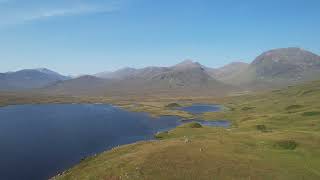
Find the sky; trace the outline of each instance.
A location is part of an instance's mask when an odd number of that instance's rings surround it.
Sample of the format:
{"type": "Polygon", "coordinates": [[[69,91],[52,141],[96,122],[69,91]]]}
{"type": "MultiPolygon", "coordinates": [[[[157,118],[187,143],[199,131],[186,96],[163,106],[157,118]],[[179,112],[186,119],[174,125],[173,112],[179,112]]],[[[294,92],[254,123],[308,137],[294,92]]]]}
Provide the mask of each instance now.
{"type": "Polygon", "coordinates": [[[132,67],[139,68],[147,66],[170,66],[186,59],[191,59],[209,67],[219,67],[234,61],[250,62],[261,53],[271,49],[285,47],[299,47],[320,54],[320,0],[314,0],[53,0],[0,0],[0,72],[15,71],[20,69],[45,67],[67,75],[93,74],[98,72],[111,71],[125,67],[132,67]]]}

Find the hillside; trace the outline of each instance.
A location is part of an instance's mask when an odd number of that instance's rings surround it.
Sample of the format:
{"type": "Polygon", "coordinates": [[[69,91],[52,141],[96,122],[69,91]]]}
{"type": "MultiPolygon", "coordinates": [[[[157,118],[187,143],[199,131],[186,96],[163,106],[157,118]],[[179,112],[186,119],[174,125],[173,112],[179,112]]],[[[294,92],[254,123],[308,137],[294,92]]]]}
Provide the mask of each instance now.
{"type": "Polygon", "coordinates": [[[309,77],[307,74],[311,71],[320,71],[320,56],[306,50],[298,48],[280,48],[282,49],[277,49],[266,52],[256,58],[252,63],[252,67],[256,68],[256,73],[259,79],[270,78],[289,79],[295,81],[303,80],[309,77]]]}
{"type": "Polygon", "coordinates": [[[111,83],[107,80],[99,78],[92,76],[86,75],[84,76],[80,76],[80,77],[64,81],[60,81],[50,85],[41,90],[41,92],[42,92],[59,95],[59,94],[74,95],[99,95],[103,94],[105,87],[111,83]]]}
{"type": "Polygon", "coordinates": [[[78,165],[58,176],[54,179],[156,179],[210,179],[214,176],[218,179],[279,179],[283,180],[302,179],[320,179],[320,151],[319,116],[320,81],[296,86],[261,94],[247,95],[218,99],[211,103],[223,103],[230,110],[222,112],[204,114],[203,118],[210,120],[217,119],[230,119],[234,125],[229,129],[224,129],[211,127],[193,128],[185,126],[179,127],[161,136],[161,141],[141,142],[120,147],[93,157],[85,159],[78,165]]]}
{"type": "Polygon", "coordinates": [[[208,73],[201,64],[188,60],[171,67],[148,67],[141,69],[136,69],[128,68],[117,71],[103,78],[99,78],[94,76],[86,76],[91,78],[90,82],[85,78],[82,77],[71,80],[58,83],[48,87],[43,92],[78,95],[82,95],[99,96],[103,95],[108,96],[130,96],[159,95],[202,95],[224,95],[233,91],[237,90],[237,88],[218,81],[209,75],[208,73]]]}
{"type": "Polygon", "coordinates": [[[232,78],[223,82],[233,84],[250,87],[262,87],[269,88],[282,87],[287,85],[301,83],[314,80],[317,80],[320,74],[320,56],[313,53],[300,48],[281,48],[268,51],[263,53],[259,56],[250,64],[248,68],[232,78]]]}
{"type": "Polygon", "coordinates": [[[203,87],[208,86],[210,82],[217,81],[211,77],[202,66],[201,64],[188,60],[187,60],[174,66],[168,71],[159,74],[151,78],[153,80],[166,82],[175,87],[175,86],[188,87],[188,86],[192,87],[203,87]]]}
{"type": "Polygon", "coordinates": [[[109,79],[115,79],[119,80],[134,79],[149,79],[149,78],[161,73],[165,72],[169,70],[169,68],[165,67],[148,67],[140,69],[130,68],[125,68],[112,72],[104,72],[93,75],[100,78],[109,79]]]}
{"type": "Polygon", "coordinates": [[[53,71],[43,68],[39,68],[41,69],[26,69],[14,72],[2,73],[0,75],[0,90],[21,90],[39,88],[49,85],[56,82],[65,80],[69,79],[69,77],[61,75],[53,71]]]}
{"type": "Polygon", "coordinates": [[[207,70],[212,77],[222,82],[227,81],[236,77],[240,74],[247,70],[247,69],[249,66],[249,64],[242,62],[233,62],[231,63],[226,65],[220,68],[212,69],[214,68],[207,68],[207,70]]]}

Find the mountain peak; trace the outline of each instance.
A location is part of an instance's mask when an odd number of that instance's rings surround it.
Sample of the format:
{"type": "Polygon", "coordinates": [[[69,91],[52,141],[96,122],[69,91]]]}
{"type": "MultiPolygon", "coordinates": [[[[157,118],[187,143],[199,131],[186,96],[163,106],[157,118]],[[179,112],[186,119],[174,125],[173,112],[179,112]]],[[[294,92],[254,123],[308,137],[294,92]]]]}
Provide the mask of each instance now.
{"type": "Polygon", "coordinates": [[[288,81],[299,81],[303,79],[310,79],[310,74],[318,74],[318,71],[320,71],[320,56],[306,50],[300,48],[294,47],[290,47],[288,48],[284,48],[274,49],[263,53],[254,60],[251,64],[256,74],[255,76],[259,79],[269,79],[273,80],[276,79],[280,79],[288,81]]]}
{"type": "Polygon", "coordinates": [[[201,64],[192,60],[186,59],[188,60],[185,60],[178,64],[173,67],[176,69],[183,69],[196,68],[200,68],[202,67],[201,64]]]}
{"type": "Polygon", "coordinates": [[[194,62],[194,61],[190,59],[187,59],[183,61],[179,64],[193,64],[194,62]]]}
{"type": "Polygon", "coordinates": [[[263,53],[255,59],[252,63],[253,65],[257,65],[263,63],[271,62],[278,63],[294,64],[296,65],[309,64],[318,63],[319,59],[319,56],[313,53],[298,47],[291,47],[287,48],[282,48],[270,50],[266,52],[263,53]]]}
{"type": "Polygon", "coordinates": [[[33,69],[24,69],[12,72],[7,72],[8,74],[23,73],[38,73],[50,75],[61,76],[63,76],[56,72],[46,68],[37,68],[33,69]]]}
{"type": "Polygon", "coordinates": [[[59,73],[56,72],[46,68],[38,68],[36,69],[32,69],[34,70],[42,73],[54,75],[58,75],[59,73]]]}
{"type": "Polygon", "coordinates": [[[48,71],[52,71],[46,68],[37,68],[33,70],[43,71],[45,72],[48,71]]]}

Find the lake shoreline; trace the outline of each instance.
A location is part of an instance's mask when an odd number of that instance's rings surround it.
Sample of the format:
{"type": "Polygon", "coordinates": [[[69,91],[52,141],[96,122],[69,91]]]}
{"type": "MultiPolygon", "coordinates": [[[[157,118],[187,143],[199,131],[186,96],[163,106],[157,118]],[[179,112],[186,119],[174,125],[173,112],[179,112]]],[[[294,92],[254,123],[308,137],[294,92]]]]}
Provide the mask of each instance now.
{"type": "MultiPolygon", "coordinates": [[[[68,140],[68,135],[64,136],[58,132],[61,131],[61,127],[64,127],[65,122],[57,119],[66,117],[67,122],[74,117],[76,124],[68,124],[71,132],[78,129],[78,124],[86,124],[85,129],[94,129],[98,128],[101,129],[95,132],[108,132],[110,131],[103,128],[108,121],[100,120],[94,114],[96,113],[103,114],[107,113],[108,115],[102,117],[109,117],[114,120],[121,119],[122,115],[120,114],[129,114],[131,117],[127,118],[126,124],[133,124],[127,127],[139,127],[141,132],[146,131],[143,126],[140,127],[136,125],[136,121],[145,121],[151,124],[146,127],[148,127],[153,124],[160,127],[157,129],[149,129],[153,132],[147,132],[147,134],[136,137],[128,134],[129,139],[122,143],[110,144],[111,145],[101,147],[95,150],[77,157],[73,161],[70,165],[66,165],[64,172],[88,158],[94,157],[98,154],[111,150],[116,147],[120,147],[141,142],[146,142],[155,140],[155,134],[164,131],[170,131],[186,123],[197,121],[201,123],[206,123],[206,121],[202,121],[197,118],[191,119],[187,119],[180,116],[170,114],[157,117],[151,116],[149,112],[142,112],[132,111],[120,105],[97,103],[43,103],[40,104],[10,105],[0,108],[0,119],[12,119],[13,122],[9,121],[2,121],[1,123],[13,123],[18,125],[18,130],[21,125],[26,128],[30,129],[24,135],[26,139],[35,139],[31,135],[35,134],[35,135],[45,130],[45,134],[39,135],[45,142],[46,134],[53,133],[61,137],[60,141],[61,145],[55,147],[55,148],[64,147],[63,142],[68,140]],[[76,107],[82,107],[83,111],[75,111],[76,107]],[[93,121],[87,122],[87,120],[90,116],[94,117],[93,121]],[[118,112],[123,112],[118,115],[114,116],[113,111],[118,112]],[[29,114],[24,117],[20,117],[20,114],[24,114],[23,112],[29,114]],[[96,124],[97,123],[102,125],[90,127],[92,123],[96,124]],[[17,123],[13,117],[19,117],[20,119],[17,123]],[[35,129],[32,133],[30,131],[34,125],[35,129]],[[55,124],[61,121],[61,125],[55,124]],[[49,130],[53,128],[56,129],[55,131],[49,130]],[[66,111],[62,115],[61,112],[66,111]],[[132,116],[136,119],[132,120],[132,116]],[[32,127],[28,127],[30,123],[32,127]],[[38,128],[42,126],[45,128],[38,128]]],[[[87,142],[82,140],[81,136],[74,136],[75,139],[80,142],[87,142]]],[[[110,124],[109,129],[112,127],[116,129],[121,126],[114,124],[110,124]]],[[[48,145],[41,146],[41,141],[36,146],[47,148],[48,145]]],[[[15,134],[10,135],[20,139],[19,134],[15,134]]],[[[99,140],[95,138],[88,141],[89,142],[99,140]]],[[[220,124],[214,124],[212,120],[214,126],[220,124]]],[[[88,146],[91,148],[95,146],[88,146]]],[[[29,145],[32,144],[30,141],[29,145]]]]}

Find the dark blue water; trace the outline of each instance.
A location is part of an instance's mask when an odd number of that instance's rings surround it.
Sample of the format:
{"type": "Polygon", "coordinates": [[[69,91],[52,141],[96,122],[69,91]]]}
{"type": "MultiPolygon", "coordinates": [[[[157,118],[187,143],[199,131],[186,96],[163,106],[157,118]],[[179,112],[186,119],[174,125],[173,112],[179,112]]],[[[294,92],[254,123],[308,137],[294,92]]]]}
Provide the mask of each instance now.
{"type": "MultiPolygon", "coordinates": [[[[11,106],[0,108],[0,180],[40,180],[49,178],[64,170],[69,168],[78,163],[82,158],[102,152],[116,146],[131,143],[142,140],[151,140],[156,132],[171,129],[182,124],[178,117],[170,116],[165,116],[158,118],[153,118],[145,113],[129,112],[119,108],[109,105],[71,104],[52,105],[27,105],[11,106]]],[[[224,126],[226,122],[221,121],[221,123],[201,121],[201,124],[205,125],[224,126]]]]}
{"type": "Polygon", "coordinates": [[[145,113],[138,113],[130,112],[108,105],[23,105],[19,106],[11,106],[0,108],[0,180],[10,179],[15,180],[29,180],[45,179],[54,175],[58,172],[70,167],[78,162],[81,158],[98,153],[115,146],[153,138],[153,134],[159,131],[175,127],[181,123],[177,117],[170,117],[166,116],[158,118],[152,118],[145,113]]]}
{"type": "Polygon", "coordinates": [[[207,112],[216,112],[221,110],[221,106],[219,105],[202,104],[194,104],[190,106],[183,107],[177,108],[180,110],[186,111],[193,114],[201,114],[207,112]]]}

